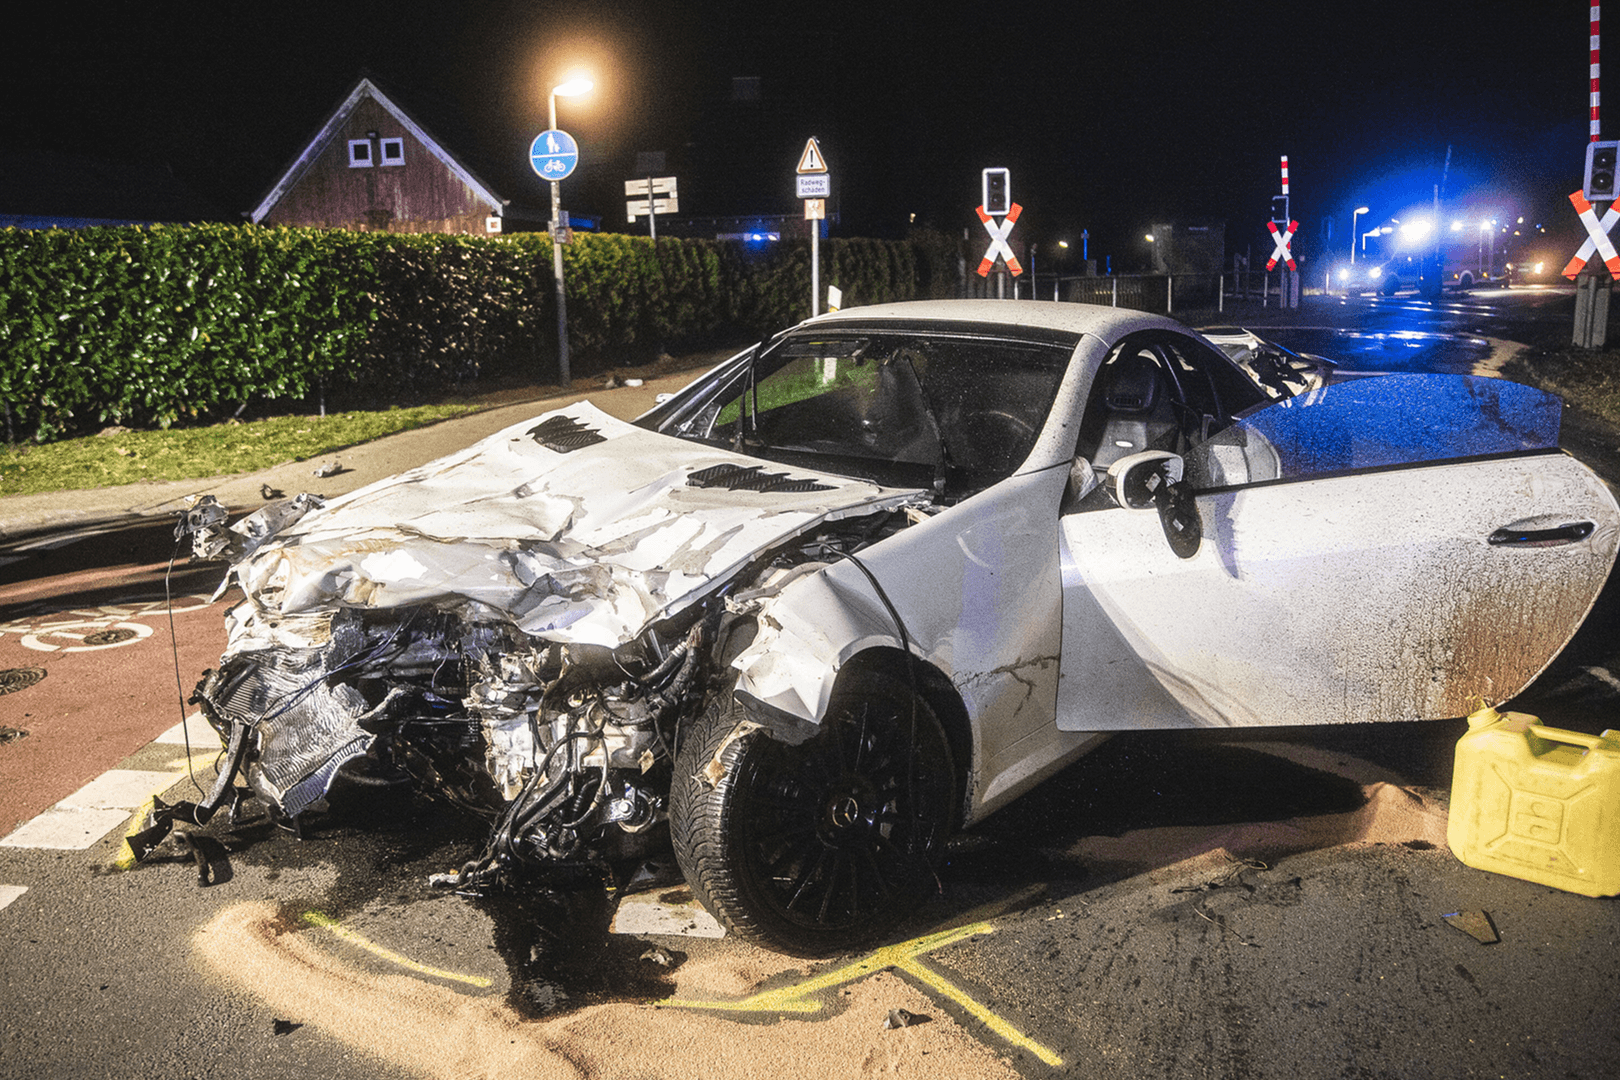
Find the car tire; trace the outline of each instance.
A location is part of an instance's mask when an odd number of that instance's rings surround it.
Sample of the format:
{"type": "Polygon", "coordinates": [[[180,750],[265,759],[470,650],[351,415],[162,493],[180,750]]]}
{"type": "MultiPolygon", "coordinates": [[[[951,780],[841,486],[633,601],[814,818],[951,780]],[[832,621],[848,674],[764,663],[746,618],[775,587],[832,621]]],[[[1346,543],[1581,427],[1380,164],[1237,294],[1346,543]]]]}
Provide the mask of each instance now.
{"type": "Polygon", "coordinates": [[[751,725],[728,687],[717,693],[687,733],[678,752],[671,801],[671,832],[676,858],[698,900],[735,935],[760,945],[797,956],[820,957],[851,951],[884,936],[936,887],[935,867],[950,829],[957,787],[949,746],[935,714],[906,681],[876,672],[845,669],[817,733],[793,746],[751,725]]]}

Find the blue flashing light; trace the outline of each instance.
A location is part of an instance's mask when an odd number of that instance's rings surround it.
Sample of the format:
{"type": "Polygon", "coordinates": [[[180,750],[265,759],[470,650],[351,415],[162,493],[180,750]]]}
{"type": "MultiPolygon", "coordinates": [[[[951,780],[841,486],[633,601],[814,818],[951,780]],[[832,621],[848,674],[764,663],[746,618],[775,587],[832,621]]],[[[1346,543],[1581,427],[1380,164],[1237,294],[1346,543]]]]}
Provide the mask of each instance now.
{"type": "Polygon", "coordinates": [[[1407,244],[1413,244],[1421,241],[1428,237],[1433,227],[1432,222],[1427,219],[1416,219],[1401,224],[1399,231],[1401,242],[1407,244]]]}

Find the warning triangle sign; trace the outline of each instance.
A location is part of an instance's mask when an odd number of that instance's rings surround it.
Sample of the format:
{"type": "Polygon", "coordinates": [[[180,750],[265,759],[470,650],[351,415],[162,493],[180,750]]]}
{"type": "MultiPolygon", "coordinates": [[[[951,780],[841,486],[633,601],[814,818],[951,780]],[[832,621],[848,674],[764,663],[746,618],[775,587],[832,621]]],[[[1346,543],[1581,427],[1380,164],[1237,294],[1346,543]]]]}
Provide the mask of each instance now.
{"type": "Polygon", "coordinates": [[[827,166],[816,139],[812,137],[807,142],[797,168],[797,174],[815,174],[828,172],[827,166]]]}

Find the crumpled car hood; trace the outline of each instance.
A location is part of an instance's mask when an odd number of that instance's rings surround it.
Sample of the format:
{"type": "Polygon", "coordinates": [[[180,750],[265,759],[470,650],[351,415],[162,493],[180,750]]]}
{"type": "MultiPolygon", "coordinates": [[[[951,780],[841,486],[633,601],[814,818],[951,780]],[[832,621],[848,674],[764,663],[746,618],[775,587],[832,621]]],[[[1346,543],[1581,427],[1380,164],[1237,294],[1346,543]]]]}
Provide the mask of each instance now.
{"type": "Polygon", "coordinates": [[[647,431],[580,403],[509,427],[464,451],[367,486],[300,517],[243,559],[234,569],[241,587],[263,608],[291,616],[341,605],[383,608],[429,603],[452,607],[466,602],[498,609],[527,633],[559,641],[617,646],[727,578],[761,552],[824,521],[915,503],[923,493],[777,464],[647,431]]]}

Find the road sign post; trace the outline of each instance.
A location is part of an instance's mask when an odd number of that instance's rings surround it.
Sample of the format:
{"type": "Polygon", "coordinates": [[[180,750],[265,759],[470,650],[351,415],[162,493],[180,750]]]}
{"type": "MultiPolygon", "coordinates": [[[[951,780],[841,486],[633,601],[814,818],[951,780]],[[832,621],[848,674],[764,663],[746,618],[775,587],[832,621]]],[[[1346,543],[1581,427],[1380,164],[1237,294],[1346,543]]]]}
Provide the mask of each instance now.
{"type": "MultiPolygon", "coordinates": [[[[1022,267],[1007,239],[1021,213],[1022,207],[1010,199],[1010,171],[1004,167],[984,168],[981,173],[981,203],[975,210],[991,239],[977,271],[984,278],[1000,263],[1014,278],[1022,273],[1022,267]]],[[[997,275],[997,298],[1005,298],[1005,277],[997,275]]]]}
{"type": "Polygon", "coordinates": [[[1620,276],[1620,260],[1608,235],[1620,216],[1616,209],[1617,165],[1620,143],[1602,141],[1600,119],[1600,2],[1592,0],[1589,12],[1589,130],[1582,189],[1568,196],[1589,236],[1563,271],[1563,276],[1576,281],[1577,289],[1572,341],[1576,347],[1599,348],[1605,344],[1608,307],[1613,277],[1620,276]],[[1590,260],[1594,252],[1601,256],[1610,276],[1607,280],[1590,260]],[[1600,218],[1594,203],[1610,202],[1600,218]]]}
{"type": "Polygon", "coordinates": [[[830,175],[827,164],[816,139],[812,137],[807,141],[796,170],[796,195],[805,201],[805,217],[810,223],[811,255],[811,318],[820,314],[819,245],[820,222],[825,216],[825,199],[830,193],[830,175]]]}
{"type": "Polygon", "coordinates": [[[660,214],[671,214],[679,211],[676,177],[649,177],[643,180],[624,181],[624,190],[627,197],[626,209],[628,221],[632,224],[638,216],[648,216],[650,236],[657,244],[656,217],[660,214]]]}
{"type": "Polygon", "coordinates": [[[1291,308],[1298,308],[1300,283],[1297,263],[1291,251],[1291,242],[1298,229],[1298,222],[1291,217],[1290,173],[1288,155],[1280,155],[1280,194],[1272,197],[1272,218],[1266,225],[1273,238],[1274,250],[1265,267],[1267,273],[1266,284],[1262,291],[1263,307],[1269,290],[1269,271],[1277,267],[1279,262],[1284,263],[1287,268],[1279,273],[1279,306],[1291,308]]]}
{"type": "Polygon", "coordinates": [[[561,246],[569,240],[567,221],[560,204],[560,181],[572,173],[577,165],[579,156],[578,145],[571,136],[555,128],[555,103],[553,99],[552,127],[537,135],[530,148],[531,166],[542,179],[549,181],[552,215],[550,224],[553,243],[553,257],[558,326],[558,372],[560,385],[566,388],[570,385],[571,377],[566,327],[566,305],[561,246]]]}

